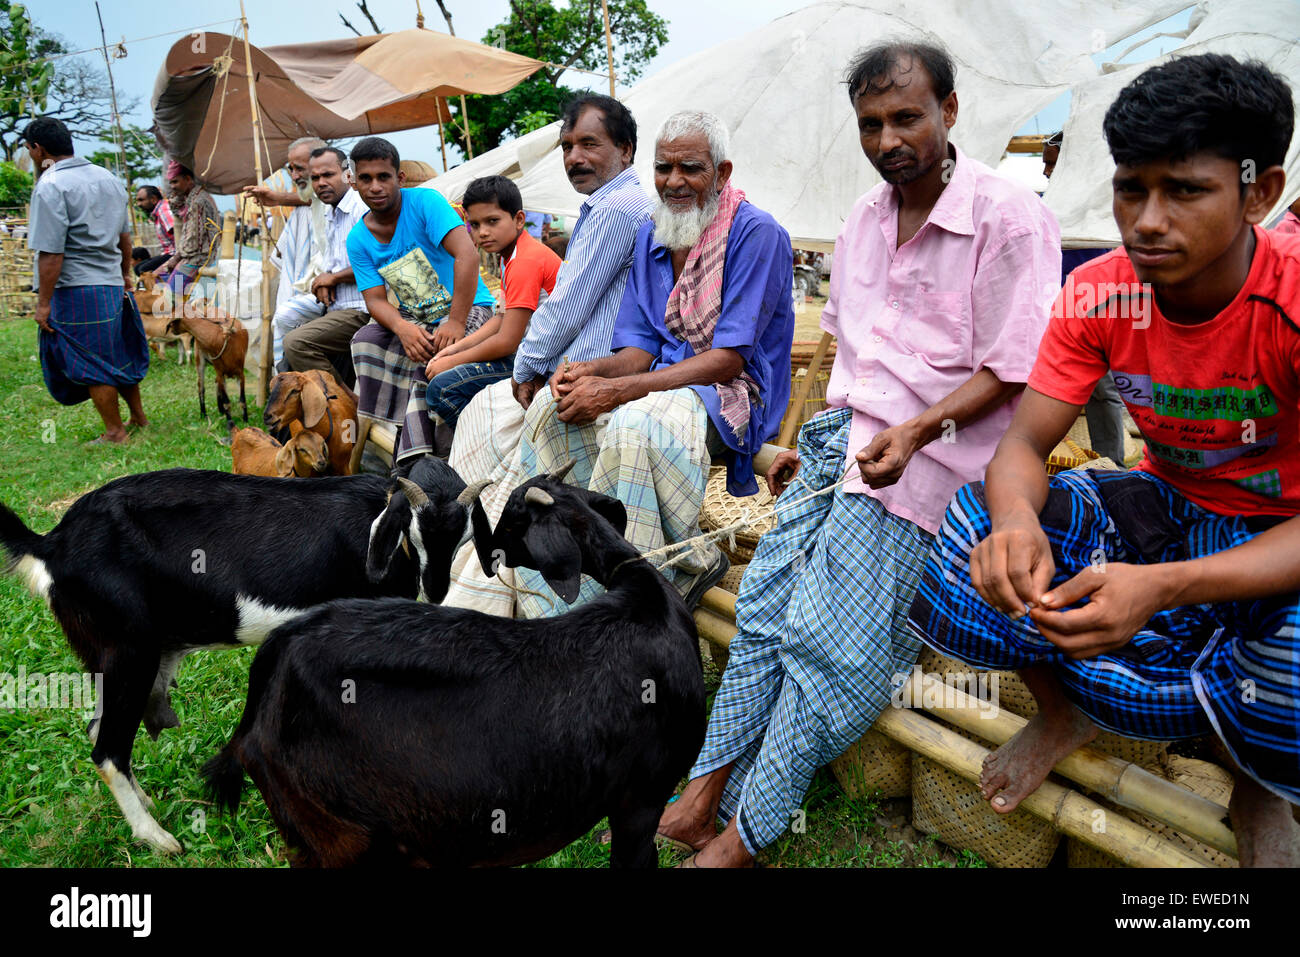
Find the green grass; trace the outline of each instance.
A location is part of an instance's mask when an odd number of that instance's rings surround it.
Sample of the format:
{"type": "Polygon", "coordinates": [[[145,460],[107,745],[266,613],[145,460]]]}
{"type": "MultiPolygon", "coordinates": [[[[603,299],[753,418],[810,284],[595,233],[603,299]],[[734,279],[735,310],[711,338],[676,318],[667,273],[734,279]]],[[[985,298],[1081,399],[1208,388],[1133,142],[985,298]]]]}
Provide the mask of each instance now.
{"type": "MultiPolygon", "coordinates": [[[[214,867],[285,866],[285,850],[259,794],[249,784],[237,815],[213,815],[198,778],[201,764],[224,744],[242,712],[253,649],[193,653],[181,666],[172,700],[182,725],[151,740],[142,728],[136,740],[132,766],[145,792],[156,801],[155,816],[186,848],[174,859],[132,842],[129,828],[91,763],[85,716],[66,710],[0,708],[0,866],[151,866],[214,867]]],[[[150,426],[123,447],[83,445],[102,430],[91,404],[59,407],[45,391],[36,354],[36,328],[29,318],[0,321],[0,499],[40,533],[52,528],[76,497],[122,475],[177,466],[226,470],[231,465],[223,421],[217,419],[210,372],[208,381],[209,421],[199,419],[194,369],[177,365],[173,348],[165,361],[155,357],[141,388],[150,426]]],[[[759,858],[767,866],[982,866],[977,857],[957,855],[932,841],[913,846],[882,820],[882,809],[898,814],[896,806],[848,798],[825,770],[818,774],[804,803],[805,828],[782,837],[759,858]]],[[[81,673],[82,667],[46,606],[12,577],[0,577],[0,673],[81,673]]],[[[610,850],[595,840],[605,821],[589,834],[535,867],[605,867],[610,850]]],[[[660,864],[675,864],[682,855],[662,849],[660,864]]],[[[710,663],[705,670],[711,692],[719,680],[710,663]]],[[[250,422],[260,423],[261,413],[250,397],[250,422]]]]}

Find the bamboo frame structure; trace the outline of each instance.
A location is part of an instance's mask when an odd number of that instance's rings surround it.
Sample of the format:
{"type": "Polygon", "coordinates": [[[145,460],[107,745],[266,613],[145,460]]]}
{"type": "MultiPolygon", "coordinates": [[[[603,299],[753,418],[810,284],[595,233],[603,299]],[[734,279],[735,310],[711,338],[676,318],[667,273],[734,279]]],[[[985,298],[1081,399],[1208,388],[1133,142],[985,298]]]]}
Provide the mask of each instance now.
{"type": "MultiPolygon", "coordinates": [[[[1231,856],[1237,856],[1236,839],[1226,824],[1227,808],[1160,778],[1131,763],[1084,746],[1065,758],[1053,769],[1056,773],[1123,806],[1156,820],[1231,856]]],[[[1156,841],[1162,839],[1124,817],[1122,826],[1115,823],[1122,816],[1106,811],[1107,830],[1121,829],[1118,847],[1092,832],[1093,812],[1101,806],[1049,780],[1021,804],[1073,837],[1135,866],[1186,866],[1166,859],[1167,850],[1150,851],[1144,840],[1134,845],[1132,828],[1156,841]],[[1079,825],[1087,833],[1075,833],[1079,825]]],[[[976,782],[987,749],[912,711],[887,707],[873,727],[946,768],[976,782]],[[964,762],[974,754],[972,747],[980,752],[974,766],[964,762]],[[924,739],[924,750],[913,742],[924,739]]],[[[996,716],[986,717],[993,706],[923,675],[919,683],[914,672],[900,691],[903,702],[920,702],[927,711],[997,745],[1007,741],[1027,723],[1026,719],[999,709],[996,716]]],[[[735,595],[715,586],[707,591],[693,614],[700,637],[725,651],[735,635],[735,595]]],[[[1182,858],[1202,865],[1171,844],[1182,858]]]]}
{"type": "Polygon", "coordinates": [[[800,385],[786,422],[783,426],[776,443],[778,446],[790,447],[796,432],[798,417],[797,411],[801,410],[811,391],[817,372],[821,367],[833,339],[829,332],[824,332],[813,354],[803,381],[800,385]]]}
{"type": "MultiPolygon", "coordinates": [[[[266,405],[273,355],[273,345],[272,314],[270,308],[270,228],[269,219],[264,212],[261,234],[261,289],[260,361],[255,394],[259,405],[266,405]]],[[[240,0],[241,23],[253,129],[253,142],[255,182],[261,183],[264,179],[259,147],[262,137],[261,121],[256,96],[256,75],[252,64],[248,25],[243,0],[240,0]]]]}
{"type": "Polygon", "coordinates": [[[614,98],[616,81],[613,57],[612,37],[607,0],[601,0],[604,30],[607,50],[607,62],[609,73],[610,98],[614,98]]]}

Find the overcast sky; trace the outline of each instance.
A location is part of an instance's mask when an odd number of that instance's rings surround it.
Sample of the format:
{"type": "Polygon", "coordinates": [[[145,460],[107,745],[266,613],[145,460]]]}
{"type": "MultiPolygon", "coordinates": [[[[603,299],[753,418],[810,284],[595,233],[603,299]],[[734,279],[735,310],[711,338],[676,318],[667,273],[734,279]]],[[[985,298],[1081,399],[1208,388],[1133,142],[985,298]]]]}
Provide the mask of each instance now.
{"type": "MultiPolygon", "coordinates": [[[[233,32],[239,17],[239,0],[209,0],[203,3],[140,2],[136,0],[100,0],[105,32],[110,46],[126,39],[127,57],[113,60],[112,69],[119,97],[135,97],[136,108],[125,115],[125,121],[147,128],[152,123],[149,102],[158,72],[168,50],[186,30],[203,26],[218,32],[233,32]],[[170,35],[147,39],[138,39],[166,33],[170,35]]],[[[649,0],[649,7],[668,21],[669,40],[645,75],[696,52],[766,24],[776,18],[808,5],[808,0],[649,0]]],[[[341,10],[358,29],[369,30],[353,0],[324,0],[308,4],[245,0],[252,44],[264,46],[340,38],[352,35],[338,19],[341,10]]],[[[99,47],[101,42],[94,0],[28,0],[30,13],[41,27],[62,36],[72,51],[99,47]]],[[[508,0],[446,0],[458,35],[476,40],[508,15],[508,0]]],[[[389,134],[404,158],[422,159],[440,168],[437,130],[432,128],[389,134]]],[[[416,0],[369,0],[368,5],[382,30],[391,31],[415,27],[416,0]]],[[[1020,133],[1049,132],[1062,126],[1068,106],[1064,97],[1030,121],[1020,133]]],[[[1158,38],[1126,59],[1133,60],[1171,50],[1178,42],[1158,38]]],[[[445,24],[434,0],[421,0],[428,29],[445,30],[445,24]]],[[[562,82],[571,87],[604,88],[606,80],[568,72],[562,82]]],[[[1184,28],[1190,14],[1185,12],[1148,31],[1184,28]]],[[[98,145],[78,141],[78,153],[93,151],[98,145]]],[[[102,54],[96,49],[89,56],[102,66],[102,54]]]]}

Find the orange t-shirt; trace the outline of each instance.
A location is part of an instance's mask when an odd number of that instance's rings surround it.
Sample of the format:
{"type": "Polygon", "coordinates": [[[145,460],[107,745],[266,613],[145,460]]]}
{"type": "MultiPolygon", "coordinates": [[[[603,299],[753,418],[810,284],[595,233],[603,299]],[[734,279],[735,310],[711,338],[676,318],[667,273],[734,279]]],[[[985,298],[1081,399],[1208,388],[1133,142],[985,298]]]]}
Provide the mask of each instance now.
{"type": "Polygon", "coordinates": [[[1073,404],[1084,405],[1107,368],[1147,444],[1140,468],[1168,482],[1189,500],[1215,513],[1229,515],[1300,515],[1300,300],[1300,236],[1280,235],[1255,227],[1256,249],[1246,281],[1232,302],[1213,319],[1196,325],[1179,325],[1164,318],[1149,288],[1141,285],[1122,247],[1075,269],[1059,296],[1027,385],[1044,395],[1073,404]]]}
{"type": "Polygon", "coordinates": [[[520,234],[510,258],[503,269],[502,282],[505,309],[518,308],[537,310],[543,290],[548,294],[553,290],[561,262],[559,255],[524,231],[520,234]]]}

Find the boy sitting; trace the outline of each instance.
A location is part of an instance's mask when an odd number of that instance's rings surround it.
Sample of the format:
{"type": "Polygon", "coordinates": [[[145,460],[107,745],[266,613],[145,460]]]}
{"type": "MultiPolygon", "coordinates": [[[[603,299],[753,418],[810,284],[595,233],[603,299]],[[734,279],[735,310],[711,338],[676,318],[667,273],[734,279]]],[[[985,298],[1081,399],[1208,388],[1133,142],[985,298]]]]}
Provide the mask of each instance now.
{"type": "Polygon", "coordinates": [[[533,312],[553,289],[561,261],[558,255],[527,233],[521,195],[516,185],[504,176],[491,176],[473,180],[466,189],[462,203],[472,238],[480,249],[499,255],[503,264],[504,312],[500,312],[467,337],[440,350],[428,363],[425,371],[429,384],[425,393],[430,412],[453,430],[461,411],[478,392],[491,384],[512,376],[514,355],[523,337],[533,312]]]}
{"type": "Polygon", "coordinates": [[[1120,93],[1105,115],[1104,130],[1114,160],[1113,209],[1124,247],[1077,268],[1058,300],[1023,399],[986,473],[986,480],[960,489],[931,550],[909,623],[930,646],[982,668],[1017,668],[1038,701],[1038,715],[985,761],[980,788],[996,812],[1009,813],[1040,785],[1057,762],[1105,728],[1135,738],[1168,739],[1217,734],[1238,769],[1229,809],[1243,866],[1297,866],[1300,852],[1291,805],[1300,802],[1300,525],[1300,241],[1259,227],[1280,198],[1295,109],[1287,84],[1261,63],[1200,54],[1148,69],[1120,93]],[[1131,472],[1072,471],[1048,479],[1042,465],[1108,368],[1147,443],[1143,461],[1131,472]]]}

